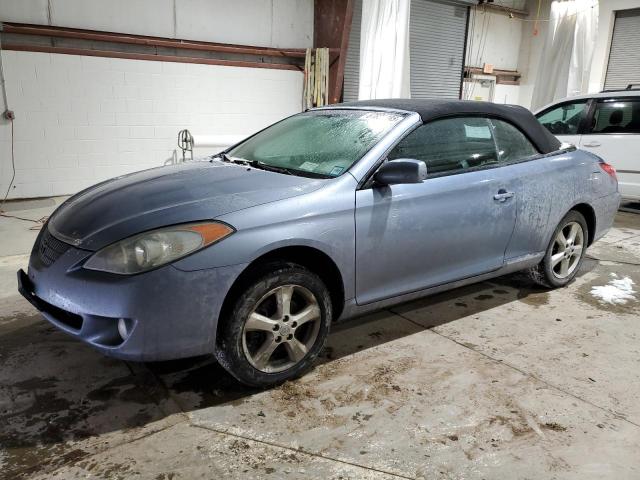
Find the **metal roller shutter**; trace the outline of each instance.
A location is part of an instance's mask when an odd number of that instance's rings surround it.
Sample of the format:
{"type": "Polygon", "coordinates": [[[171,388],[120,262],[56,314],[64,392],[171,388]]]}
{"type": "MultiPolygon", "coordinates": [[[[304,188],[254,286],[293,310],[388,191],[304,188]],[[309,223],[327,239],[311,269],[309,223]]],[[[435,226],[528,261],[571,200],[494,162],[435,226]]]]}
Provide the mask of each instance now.
{"type": "Polygon", "coordinates": [[[613,34],[605,83],[605,89],[624,89],[629,84],[640,84],[640,9],[627,10],[617,11],[615,21],[613,34]]]}
{"type": "Polygon", "coordinates": [[[350,32],[344,75],[344,84],[343,95],[344,101],[353,101],[358,100],[359,80],[361,23],[362,17],[362,0],[355,0],[353,8],[352,24],[350,32]]]}
{"type": "MultiPolygon", "coordinates": [[[[410,23],[410,77],[412,98],[458,98],[462,79],[468,7],[462,2],[451,2],[432,0],[411,0],[410,23]]],[[[355,0],[344,78],[344,101],[352,101],[358,99],[360,41],[362,12],[362,0],[355,0]]]]}
{"type": "Polygon", "coordinates": [[[463,6],[426,0],[412,0],[411,4],[410,25],[410,70],[411,94],[412,98],[459,98],[462,76],[468,8],[463,6]]]}

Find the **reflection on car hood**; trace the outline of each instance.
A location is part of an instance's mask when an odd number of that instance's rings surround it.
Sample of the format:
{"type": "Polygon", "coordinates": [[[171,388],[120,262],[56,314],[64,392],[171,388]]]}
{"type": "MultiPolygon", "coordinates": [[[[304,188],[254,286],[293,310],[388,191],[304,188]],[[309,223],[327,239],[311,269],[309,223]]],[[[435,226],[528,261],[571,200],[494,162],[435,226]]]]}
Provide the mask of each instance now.
{"type": "Polygon", "coordinates": [[[180,223],[210,219],[242,209],[279,200],[313,191],[322,185],[323,180],[287,175],[216,161],[210,162],[196,162],[152,169],[124,176],[98,184],[73,196],[55,212],[49,222],[50,231],[59,238],[80,248],[96,250],[116,241],[147,230],[180,223]]]}

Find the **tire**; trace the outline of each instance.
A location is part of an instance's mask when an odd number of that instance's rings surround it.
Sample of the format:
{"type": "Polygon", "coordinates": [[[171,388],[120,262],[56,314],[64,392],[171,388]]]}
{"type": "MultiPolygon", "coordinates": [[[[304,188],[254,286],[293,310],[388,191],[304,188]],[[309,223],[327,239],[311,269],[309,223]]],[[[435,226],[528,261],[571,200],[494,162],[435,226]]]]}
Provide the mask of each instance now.
{"type": "Polygon", "coordinates": [[[553,234],[543,259],[539,264],[529,270],[529,275],[535,283],[548,288],[557,288],[566,286],[574,279],[581,266],[585,256],[588,240],[588,227],[582,214],[572,210],[560,222],[553,234]],[[564,252],[562,248],[562,238],[570,240],[573,238],[573,242],[565,243],[564,252]]]}
{"type": "Polygon", "coordinates": [[[220,364],[241,383],[255,387],[269,387],[297,377],[309,370],[323,347],[327,337],[332,318],[332,306],[329,291],[318,276],[300,265],[277,261],[266,266],[257,273],[255,281],[249,281],[232,306],[220,329],[217,344],[216,355],[220,364]]]}

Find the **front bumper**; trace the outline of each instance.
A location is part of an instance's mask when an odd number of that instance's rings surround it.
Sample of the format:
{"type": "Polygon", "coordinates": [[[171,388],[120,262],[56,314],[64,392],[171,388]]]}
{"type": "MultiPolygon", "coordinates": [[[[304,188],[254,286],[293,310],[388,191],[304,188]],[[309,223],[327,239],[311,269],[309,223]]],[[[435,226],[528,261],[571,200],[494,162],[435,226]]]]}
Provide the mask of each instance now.
{"type": "Polygon", "coordinates": [[[70,247],[48,266],[43,263],[36,249],[32,254],[27,275],[22,269],[18,273],[19,292],[37,308],[48,321],[65,332],[89,344],[104,354],[122,359],[140,361],[166,360],[214,353],[218,316],[228,290],[246,265],[241,265],[186,272],[169,265],[140,275],[124,276],[86,270],[81,266],[93,252],[70,247]],[[127,334],[125,339],[118,330],[118,321],[124,318],[127,334]]]}

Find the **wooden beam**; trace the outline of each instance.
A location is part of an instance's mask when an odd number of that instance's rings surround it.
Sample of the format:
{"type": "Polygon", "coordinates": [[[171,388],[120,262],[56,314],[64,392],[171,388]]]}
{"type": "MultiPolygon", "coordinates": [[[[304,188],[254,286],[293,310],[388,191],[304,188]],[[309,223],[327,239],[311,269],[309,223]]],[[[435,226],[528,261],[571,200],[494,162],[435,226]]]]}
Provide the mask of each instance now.
{"type": "Polygon", "coordinates": [[[3,44],[3,50],[39,52],[114,58],[170,62],[215,65],[254,68],[260,68],[302,71],[302,67],[295,65],[283,63],[275,63],[218,59],[195,57],[164,55],[134,53],[117,51],[97,50],[81,48],[74,48],[21,44],[3,44]]]}
{"type": "Polygon", "coordinates": [[[496,84],[509,85],[516,85],[516,86],[520,84],[520,81],[518,80],[505,80],[501,77],[496,77],[496,84]]]}
{"type": "Polygon", "coordinates": [[[332,62],[329,72],[329,103],[337,103],[341,99],[347,48],[353,13],[353,0],[314,0],[314,48],[330,48],[330,50],[338,50],[338,62],[332,62]]]}
{"type": "Polygon", "coordinates": [[[475,67],[465,66],[465,71],[469,76],[472,74],[487,75],[496,76],[496,84],[511,85],[519,85],[520,81],[521,75],[518,71],[512,70],[493,69],[493,72],[489,74],[484,74],[483,68],[479,67],[475,67]]]}
{"type": "MultiPolygon", "coordinates": [[[[519,78],[522,75],[517,71],[513,70],[493,69],[493,72],[488,75],[501,76],[510,76],[519,78]]],[[[470,73],[486,75],[485,74],[482,67],[474,67],[466,66],[464,69],[470,73]]]]}
{"type": "MultiPolygon", "coordinates": [[[[214,52],[236,54],[246,54],[260,56],[304,58],[306,50],[301,48],[279,48],[263,47],[196,41],[137,35],[49,26],[13,23],[3,23],[3,29],[4,33],[65,38],[126,44],[214,52]]],[[[332,48],[329,52],[337,57],[340,48],[332,48]]]]}

